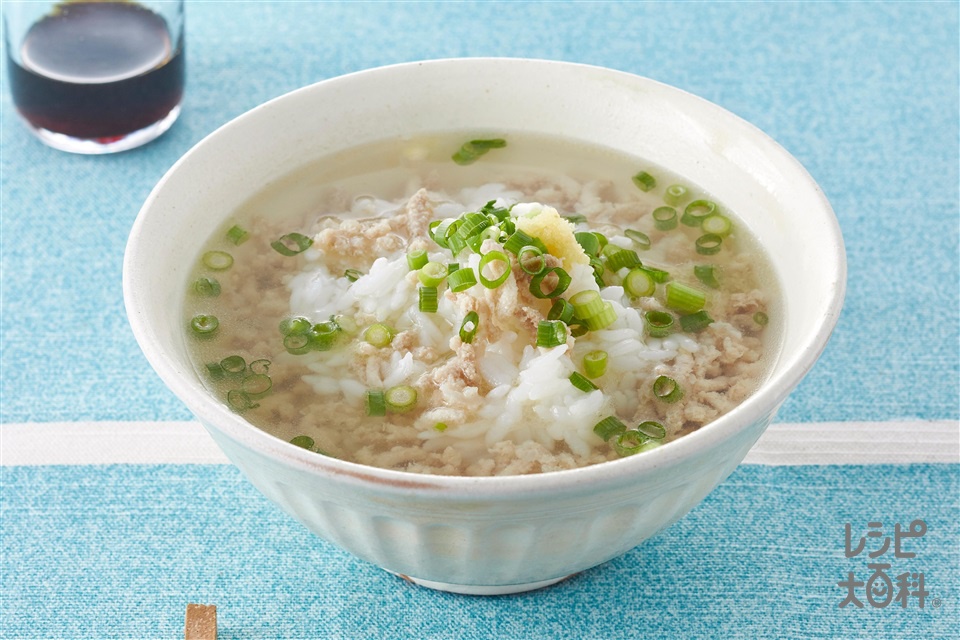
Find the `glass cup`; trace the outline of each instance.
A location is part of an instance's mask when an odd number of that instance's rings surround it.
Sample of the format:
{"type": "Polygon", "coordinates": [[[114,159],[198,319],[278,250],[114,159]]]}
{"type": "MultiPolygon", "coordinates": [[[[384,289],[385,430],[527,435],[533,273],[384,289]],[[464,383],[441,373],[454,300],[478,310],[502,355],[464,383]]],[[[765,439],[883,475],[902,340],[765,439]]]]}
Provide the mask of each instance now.
{"type": "Polygon", "coordinates": [[[63,2],[4,2],[4,26],[11,92],[16,109],[31,131],[50,147],[70,152],[88,154],[110,153],[134,148],[152,140],[167,130],[179,115],[185,79],[183,1],[68,0],[63,2]]]}

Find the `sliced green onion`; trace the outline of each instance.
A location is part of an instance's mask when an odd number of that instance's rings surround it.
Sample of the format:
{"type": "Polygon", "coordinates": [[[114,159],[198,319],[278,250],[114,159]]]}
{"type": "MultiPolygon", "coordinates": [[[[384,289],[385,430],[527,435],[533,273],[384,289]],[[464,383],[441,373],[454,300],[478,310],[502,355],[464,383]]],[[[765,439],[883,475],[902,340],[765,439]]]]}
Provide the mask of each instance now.
{"type": "Polygon", "coordinates": [[[424,286],[431,287],[438,287],[448,275],[447,266],[441,263],[432,261],[426,263],[418,272],[418,279],[424,286]]]}
{"type": "Polygon", "coordinates": [[[361,277],[366,274],[356,269],[349,268],[344,271],[344,276],[347,280],[351,282],[355,282],[361,277]]]}
{"type": "Polygon", "coordinates": [[[219,321],[217,317],[213,315],[202,314],[198,314],[191,319],[190,325],[193,332],[199,336],[208,336],[214,333],[219,328],[219,321]]]}
{"type": "Polygon", "coordinates": [[[546,268],[546,260],[543,256],[543,252],[538,247],[531,245],[527,245],[520,250],[517,254],[517,261],[522,270],[529,275],[534,275],[538,274],[546,268]]]}
{"type": "Polygon", "coordinates": [[[685,186],[678,184],[667,186],[663,198],[664,202],[672,207],[678,206],[688,195],[688,190],[685,186]]]}
{"type": "Polygon", "coordinates": [[[549,320],[558,320],[568,324],[573,318],[575,310],[572,304],[563,298],[556,298],[553,303],[548,313],[547,318],[549,320]]]}
{"type": "Polygon", "coordinates": [[[595,233],[587,231],[581,231],[574,234],[576,240],[580,245],[588,256],[597,256],[600,250],[600,242],[595,233]]]}
{"type": "Polygon", "coordinates": [[[564,219],[573,224],[579,224],[587,222],[587,218],[583,215],[579,214],[573,214],[571,215],[563,216],[564,219]]]}
{"type": "Polygon", "coordinates": [[[650,296],[655,292],[656,284],[649,272],[641,268],[637,268],[631,270],[623,280],[623,285],[626,292],[630,297],[635,298],[650,296]]]}
{"type": "Polygon", "coordinates": [[[650,438],[656,440],[662,440],[666,435],[666,429],[661,423],[654,421],[643,421],[635,429],[650,438]]]}
{"type": "Polygon", "coordinates": [[[614,450],[620,455],[624,457],[632,455],[641,452],[650,440],[646,435],[636,430],[628,430],[618,436],[613,445],[614,450]]]}
{"type": "Polygon", "coordinates": [[[632,240],[637,248],[644,250],[649,250],[651,246],[651,241],[648,235],[637,230],[631,229],[624,230],[624,235],[632,240]]]}
{"type": "Polygon", "coordinates": [[[242,356],[236,355],[225,357],[220,362],[220,366],[226,373],[236,375],[242,374],[247,369],[245,360],[242,356]]]}
{"type": "Polygon", "coordinates": [[[463,144],[457,152],[452,156],[452,160],[460,166],[472,164],[491,149],[502,148],[506,146],[506,139],[496,139],[473,140],[463,144]]]}
{"type": "Polygon", "coordinates": [[[225,373],[223,369],[220,364],[215,362],[213,363],[207,363],[205,367],[209,376],[212,380],[217,381],[221,380],[225,378],[225,373]]]}
{"type": "Polygon", "coordinates": [[[689,333],[697,333],[701,331],[711,324],[713,320],[704,309],[698,312],[681,316],[679,320],[683,331],[689,333]]]}
{"type": "Polygon", "coordinates": [[[566,325],[560,321],[543,320],[538,323],[536,345],[539,347],[545,347],[549,348],[565,344],[567,337],[567,332],[566,325]]]}
{"type": "Polygon", "coordinates": [[[694,265],[694,274],[697,279],[706,286],[715,289],[719,288],[720,284],[716,277],[715,267],[712,265],[694,265]]]}
{"type": "Polygon", "coordinates": [[[605,235],[599,232],[592,232],[598,241],[601,250],[608,244],[608,240],[605,235]]]}
{"type": "MultiPolygon", "coordinates": [[[[489,289],[495,289],[504,283],[511,274],[510,259],[506,254],[500,251],[494,250],[483,255],[480,260],[477,271],[480,282],[483,286],[489,289]],[[502,263],[502,272],[489,280],[484,274],[484,269],[493,262],[498,262],[502,263]]],[[[497,268],[490,266],[494,270],[497,268]]]]}
{"type": "Polygon", "coordinates": [[[228,391],[227,395],[227,403],[234,411],[239,412],[259,407],[259,404],[255,403],[249,395],[241,390],[236,389],[228,391]]]}
{"type": "Polygon", "coordinates": [[[588,328],[592,331],[603,329],[611,325],[617,318],[616,312],[610,302],[604,302],[603,309],[598,313],[590,317],[584,319],[588,328]]]}
{"type": "Polygon", "coordinates": [[[461,292],[477,284],[476,276],[472,268],[466,267],[461,267],[448,275],[447,280],[450,290],[454,292],[461,292]]]}
{"type": "Polygon", "coordinates": [[[388,346],[391,342],[394,336],[394,332],[392,328],[385,324],[381,323],[377,323],[368,327],[364,332],[363,337],[366,342],[374,347],[381,348],[388,346]]]}
{"type": "Polygon", "coordinates": [[[241,384],[241,390],[250,397],[256,399],[264,396],[269,392],[272,387],[272,380],[267,374],[253,374],[244,378],[241,384]]]}
{"type": "Polygon", "coordinates": [[[249,232],[237,225],[233,225],[226,233],[226,239],[236,245],[240,245],[249,239],[249,232]]]}
{"type": "Polygon", "coordinates": [[[290,257],[303,252],[313,244],[313,239],[302,234],[294,232],[282,236],[277,240],[271,243],[272,248],[282,255],[290,257]]]}
{"type": "Polygon", "coordinates": [[[233,265],[234,259],[230,254],[223,251],[216,250],[214,251],[209,251],[203,254],[202,261],[206,267],[215,271],[222,271],[228,269],[233,265]]]}
{"type": "Polygon", "coordinates": [[[683,392],[678,383],[672,378],[662,375],[657,377],[653,385],[653,392],[656,398],[667,403],[674,403],[680,400],[683,396],[683,392]]]}
{"type": "Polygon", "coordinates": [[[644,316],[645,325],[649,336],[659,338],[669,335],[674,324],[674,317],[670,314],[663,311],[648,311],[644,316]]]}
{"type": "Polygon", "coordinates": [[[729,218],[720,214],[714,214],[706,217],[701,223],[701,227],[704,232],[719,235],[722,237],[729,235],[732,231],[732,223],[729,218]]]}
{"type": "Polygon", "coordinates": [[[688,204],[685,209],[680,221],[687,226],[695,227],[700,226],[703,220],[716,212],[717,206],[714,202],[708,200],[700,199],[688,204]]]}
{"type": "Polygon", "coordinates": [[[595,277],[601,277],[606,269],[606,268],[602,261],[597,257],[591,257],[589,262],[594,272],[595,277]]]}
{"type": "Polygon", "coordinates": [[[561,267],[552,267],[543,270],[531,279],[530,288],[531,294],[540,299],[551,298],[561,295],[569,286],[572,280],[571,276],[561,267]],[[542,290],[543,280],[551,274],[555,274],[557,278],[557,282],[552,290],[545,292],[542,290]]]}
{"type": "Polygon", "coordinates": [[[447,423],[442,422],[438,422],[433,427],[436,431],[440,432],[444,432],[448,427],[447,423]]]}
{"type": "Polygon", "coordinates": [[[298,335],[308,333],[312,327],[312,323],[306,318],[301,316],[284,318],[279,325],[280,332],[284,335],[298,335]]]}
{"type": "Polygon", "coordinates": [[[649,266],[645,266],[641,268],[649,274],[654,281],[658,283],[663,283],[667,281],[670,277],[669,272],[649,266]]]}
{"type": "Polygon", "coordinates": [[[371,389],[366,391],[366,412],[368,416],[373,416],[377,417],[386,415],[386,404],[384,391],[380,390],[371,389]]]}
{"type": "Polygon", "coordinates": [[[656,187],[656,179],[651,175],[645,171],[641,171],[633,176],[632,179],[633,183],[642,191],[647,192],[656,187]]]}
{"type": "Polygon", "coordinates": [[[665,291],[666,291],[665,302],[666,306],[683,314],[695,313],[704,307],[706,300],[706,293],[700,290],[678,282],[674,281],[666,284],[665,291]]]}
{"type": "Polygon", "coordinates": [[[480,235],[481,242],[485,240],[490,239],[499,242],[503,234],[502,233],[498,226],[490,226],[482,231],[480,235]]]}
{"type": "Polygon", "coordinates": [[[663,231],[667,231],[676,228],[678,223],[676,210],[671,207],[666,206],[657,208],[653,211],[652,216],[654,220],[654,224],[657,229],[663,231]]]}
{"type": "Polygon", "coordinates": [[[458,263],[448,263],[447,266],[447,274],[453,273],[455,271],[459,270],[460,266],[458,263]]]}
{"type": "MultiPolygon", "coordinates": [[[[503,246],[505,250],[516,255],[525,247],[531,245],[536,246],[540,249],[541,242],[521,230],[517,230],[508,237],[503,246]]],[[[541,251],[546,251],[545,246],[541,251]]]]}
{"type": "Polygon", "coordinates": [[[471,311],[465,316],[463,321],[459,330],[459,336],[462,342],[467,343],[472,343],[478,329],[479,323],[479,314],[475,311],[471,311]]]}
{"type": "Polygon", "coordinates": [[[252,362],[248,365],[248,368],[251,373],[258,374],[268,374],[269,368],[271,361],[267,359],[259,359],[252,362]]]}
{"type": "Polygon", "coordinates": [[[585,321],[575,318],[567,324],[570,330],[570,335],[575,338],[581,337],[587,333],[589,329],[585,321]]]}
{"type": "Polygon", "coordinates": [[[195,292],[202,297],[216,297],[220,295],[221,291],[221,286],[217,279],[202,277],[195,281],[193,287],[195,292]]]}
{"type": "Polygon", "coordinates": [[[304,435],[298,435],[291,439],[290,443],[294,445],[305,449],[310,450],[314,447],[315,443],[313,439],[308,436],[304,435]]]}
{"type": "Polygon", "coordinates": [[[596,350],[588,353],[584,356],[583,364],[586,375],[590,378],[597,378],[603,376],[606,372],[608,355],[606,351],[600,350],[596,350]]]}
{"type": "Polygon", "coordinates": [[[605,441],[609,441],[612,437],[620,435],[626,431],[626,425],[614,416],[608,416],[596,424],[593,428],[594,433],[605,441]]]}
{"type": "Polygon", "coordinates": [[[384,394],[384,398],[387,408],[394,412],[403,412],[407,411],[415,406],[417,401],[417,391],[413,387],[406,385],[400,385],[389,388],[384,394]]]}
{"type": "Polygon", "coordinates": [[[603,310],[604,302],[599,293],[593,290],[584,290],[574,295],[570,298],[570,302],[573,306],[576,317],[584,320],[595,315],[603,310]]]}
{"type": "Polygon", "coordinates": [[[431,237],[438,245],[444,248],[448,248],[448,244],[446,239],[448,230],[456,228],[454,224],[456,221],[451,218],[432,222],[428,225],[428,231],[431,237]]]}
{"type": "Polygon", "coordinates": [[[291,334],[285,336],[283,340],[283,345],[287,352],[293,355],[303,355],[311,351],[310,339],[307,334],[291,334]]]}
{"type": "Polygon", "coordinates": [[[600,389],[596,385],[585,376],[578,372],[574,372],[569,376],[569,380],[573,386],[582,391],[588,393],[600,389]]]}
{"type": "Polygon", "coordinates": [[[758,311],[753,315],[753,319],[756,324],[762,326],[766,326],[769,322],[769,318],[767,314],[762,311],[758,311]]]}
{"type": "MultiPolygon", "coordinates": [[[[610,270],[616,272],[623,268],[632,268],[642,265],[637,253],[632,250],[621,248],[617,251],[610,252],[607,256],[607,265],[610,270]]],[[[607,245],[611,247],[616,245],[607,245]]]]}
{"type": "Polygon", "coordinates": [[[339,326],[333,322],[324,322],[314,325],[308,333],[310,347],[314,350],[319,351],[327,351],[333,348],[339,336],[340,330],[339,326]]]}
{"type": "Polygon", "coordinates": [[[419,303],[419,311],[426,313],[435,313],[438,309],[438,289],[435,287],[420,286],[418,291],[419,303]]]}
{"type": "Polygon", "coordinates": [[[699,237],[695,244],[697,253],[704,255],[713,255],[717,253],[721,250],[722,242],[722,238],[720,235],[708,233],[699,237]]]}
{"type": "Polygon", "coordinates": [[[428,263],[428,256],[426,250],[416,250],[407,254],[407,262],[410,270],[418,270],[428,263]]]}

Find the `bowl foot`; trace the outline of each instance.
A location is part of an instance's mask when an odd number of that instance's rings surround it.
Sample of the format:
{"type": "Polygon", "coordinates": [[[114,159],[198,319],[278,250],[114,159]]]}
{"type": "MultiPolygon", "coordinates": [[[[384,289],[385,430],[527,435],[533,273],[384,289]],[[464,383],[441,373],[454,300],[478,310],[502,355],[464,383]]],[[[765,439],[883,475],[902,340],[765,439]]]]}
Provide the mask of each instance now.
{"type": "Polygon", "coordinates": [[[407,581],[430,589],[466,595],[477,595],[481,596],[494,595],[505,595],[526,592],[546,587],[557,583],[570,577],[574,574],[546,580],[521,584],[499,585],[466,585],[440,582],[422,579],[398,573],[393,573],[407,581]]]}

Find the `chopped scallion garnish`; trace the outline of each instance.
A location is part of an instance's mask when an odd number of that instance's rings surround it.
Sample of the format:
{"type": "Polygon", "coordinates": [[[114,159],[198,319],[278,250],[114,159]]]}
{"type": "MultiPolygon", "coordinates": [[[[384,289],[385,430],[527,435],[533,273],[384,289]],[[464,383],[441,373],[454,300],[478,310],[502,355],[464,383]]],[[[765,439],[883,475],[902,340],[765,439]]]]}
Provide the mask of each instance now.
{"type": "Polygon", "coordinates": [[[669,313],[662,311],[648,311],[644,316],[644,320],[648,335],[652,337],[660,338],[669,335],[674,323],[674,317],[669,313]]]}
{"type": "Polygon", "coordinates": [[[193,287],[195,292],[202,297],[216,297],[220,295],[221,291],[220,283],[214,278],[202,277],[195,281],[193,287]]]}
{"type": "Polygon", "coordinates": [[[459,332],[459,336],[462,342],[467,343],[472,343],[478,329],[479,323],[479,314],[475,311],[471,311],[464,317],[459,332]]]}
{"type": "Polygon", "coordinates": [[[426,263],[418,272],[418,279],[424,286],[431,287],[438,287],[448,275],[447,265],[441,263],[432,261],[426,263]]]}
{"type": "Polygon", "coordinates": [[[585,376],[578,372],[574,372],[569,376],[569,380],[573,386],[582,391],[588,393],[600,389],[596,385],[585,376]]]}
{"type": "Polygon", "coordinates": [[[420,286],[418,291],[419,303],[419,311],[426,313],[435,313],[438,309],[438,291],[437,287],[420,286]]]}
{"type": "Polygon", "coordinates": [[[587,222],[587,218],[583,215],[579,214],[573,214],[571,215],[563,216],[564,219],[573,224],[579,224],[587,222]]]}
{"type": "Polygon", "coordinates": [[[215,250],[204,253],[202,257],[202,262],[206,267],[215,271],[222,271],[231,267],[234,261],[232,256],[228,253],[223,251],[215,250]]]}
{"type": "Polygon", "coordinates": [[[272,387],[272,380],[267,374],[253,374],[244,378],[241,384],[241,390],[250,397],[256,399],[264,396],[269,392],[272,387]]]}
{"type": "Polygon", "coordinates": [[[558,346],[566,343],[567,335],[566,325],[560,321],[543,320],[538,323],[536,343],[537,347],[545,347],[549,348],[558,346]]]}
{"type": "Polygon", "coordinates": [[[315,444],[314,440],[308,436],[304,435],[298,435],[291,439],[290,443],[294,445],[311,451],[315,444]]]}
{"type": "Polygon", "coordinates": [[[627,430],[619,435],[613,443],[614,450],[620,455],[624,457],[636,454],[643,450],[645,446],[649,443],[651,439],[637,430],[627,430]]]}
{"type": "Polygon", "coordinates": [[[694,265],[694,274],[697,279],[706,286],[715,289],[719,288],[720,284],[716,277],[716,268],[712,265],[694,265]]]}
{"type": "Polygon", "coordinates": [[[497,139],[487,139],[473,140],[463,144],[457,152],[452,157],[453,161],[459,165],[469,165],[476,161],[491,149],[504,148],[507,142],[503,139],[497,139]]]}
{"type": "Polygon", "coordinates": [[[407,411],[415,406],[417,401],[417,391],[413,387],[406,385],[400,385],[389,388],[384,394],[384,399],[387,407],[390,411],[397,412],[403,412],[407,411]]]}
{"type": "Polygon", "coordinates": [[[434,429],[439,432],[445,432],[448,427],[449,426],[445,423],[443,422],[439,422],[434,425],[434,429]]]}
{"type": "Polygon", "coordinates": [[[574,309],[575,316],[583,320],[593,316],[602,311],[604,302],[597,291],[587,289],[577,293],[570,298],[570,302],[574,309]]]}
{"type": "Polygon", "coordinates": [[[226,239],[236,245],[240,245],[249,239],[249,232],[238,225],[233,225],[226,233],[226,239]]]}
{"type": "Polygon", "coordinates": [[[584,371],[589,378],[597,378],[602,376],[606,373],[608,357],[607,352],[602,350],[594,350],[585,355],[583,361],[584,371]]]}
{"type": "Polygon", "coordinates": [[[272,248],[282,255],[290,257],[303,252],[313,244],[313,239],[302,234],[294,232],[282,236],[277,240],[271,243],[272,248]]]}
{"type": "Polygon", "coordinates": [[[701,331],[711,324],[713,320],[704,309],[697,312],[681,316],[679,320],[682,330],[688,333],[696,333],[701,331]]]}
{"type": "Polygon", "coordinates": [[[394,336],[394,330],[387,325],[382,323],[377,323],[368,327],[364,332],[363,337],[366,342],[374,347],[381,348],[388,346],[391,342],[394,336]]]}
{"type": "Polygon", "coordinates": [[[626,425],[615,416],[608,416],[596,424],[593,428],[594,433],[605,441],[609,441],[612,437],[620,435],[626,431],[626,425]]]}
{"type": "Polygon", "coordinates": [[[636,268],[631,270],[623,280],[623,286],[625,291],[630,297],[635,298],[650,296],[655,292],[656,283],[648,270],[640,268],[636,268]]]}
{"type": "Polygon", "coordinates": [[[666,306],[683,314],[695,313],[704,307],[706,300],[706,293],[702,291],[679,282],[674,281],[666,284],[665,289],[666,294],[665,299],[666,306]]]}
{"type": "Polygon", "coordinates": [[[762,326],[766,326],[769,322],[769,318],[767,314],[762,311],[758,311],[753,315],[753,319],[756,324],[762,326]]]}
{"type": "Polygon", "coordinates": [[[682,185],[678,184],[668,186],[664,194],[663,199],[666,204],[672,207],[678,206],[688,195],[688,189],[682,185]]]}
{"type": "Polygon", "coordinates": [[[659,440],[663,439],[666,435],[666,429],[661,423],[654,421],[643,421],[635,428],[640,432],[652,439],[659,440]]]}
{"type": "Polygon", "coordinates": [[[293,355],[303,355],[311,351],[310,338],[306,333],[302,334],[290,334],[285,336],[283,340],[283,345],[287,352],[293,355]]]}
{"type": "Polygon", "coordinates": [[[355,282],[364,275],[360,270],[349,268],[344,271],[344,276],[347,280],[351,282],[355,282]]]}
{"type": "Polygon", "coordinates": [[[372,389],[366,391],[366,412],[368,416],[380,417],[386,415],[386,408],[385,395],[382,390],[372,389]]]}
{"type": "Polygon", "coordinates": [[[268,374],[269,368],[271,361],[267,359],[259,359],[252,362],[248,365],[248,368],[251,373],[258,374],[268,374]]]}
{"type": "Polygon", "coordinates": [[[407,254],[407,260],[410,270],[418,270],[428,263],[428,256],[426,250],[416,250],[407,254]]]}
{"type": "Polygon", "coordinates": [[[534,275],[538,274],[546,268],[546,260],[543,256],[543,251],[537,247],[532,245],[527,245],[520,250],[517,254],[517,261],[522,270],[529,275],[534,275]]]}
{"type": "Polygon", "coordinates": [[[500,251],[495,250],[487,253],[482,256],[477,270],[480,282],[485,287],[489,289],[495,289],[504,283],[511,274],[510,259],[506,254],[500,251]],[[497,268],[493,263],[501,263],[501,272],[495,275],[491,278],[487,278],[484,272],[485,267],[491,267],[495,272],[497,268]]]}
{"type": "Polygon", "coordinates": [[[227,403],[234,411],[239,412],[259,407],[248,394],[241,390],[237,389],[232,389],[227,394],[227,403]]]}
{"type": "Polygon", "coordinates": [[[653,392],[656,398],[667,403],[674,403],[680,400],[683,396],[683,392],[678,383],[672,378],[661,375],[656,378],[653,385],[653,392]]]}
{"type": "Polygon", "coordinates": [[[606,249],[616,245],[608,245],[605,250],[607,257],[607,266],[611,271],[616,272],[623,268],[632,268],[642,265],[638,255],[635,251],[621,248],[615,251],[606,252],[606,249]]]}
{"type": "Polygon", "coordinates": [[[704,199],[700,199],[692,202],[687,205],[680,220],[684,225],[694,227],[700,226],[703,220],[716,212],[718,206],[714,202],[704,199]]]}
{"type": "Polygon", "coordinates": [[[535,297],[543,299],[556,297],[561,295],[569,286],[572,280],[571,276],[561,267],[552,267],[543,270],[531,279],[530,288],[530,292],[535,297]],[[556,282],[552,289],[546,292],[542,288],[544,280],[552,274],[556,275],[556,282]]]}
{"type": "Polygon", "coordinates": [[[301,316],[284,318],[279,325],[280,333],[286,336],[291,335],[299,335],[308,333],[312,327],[312,323],[306,318],[301,316]]]}
{"type": "Polygon", "coordinates": [[[464,291],[477,284],[476,276],[472,268],[468,267],[461,267],[447,276],[448,285],[451,291],[456,292],[464,291]]]}
{"type": "Polygon", "coordinates": [[[701,227],[704,232],[718,235],[722,237],[729,235],[732,231],[732,223],[729,218],[720,214],[712,214],[703,219],[701,223],[701,227]]]}
{"type": "Polygon", "coordinates": [[[314,325],[308,333],[310,347],[314,350],[319,351],[326,351],[332,349],[336,342],[341,330],[339,326],[334,322],[322,322],[314,325]]]}
{"type": "Polygon", "coordinates": [[[203,314],[198,314],[192,318],[190,324],[191,328],[196,335],[205,337],[213,334],[219,328],[219,321],[217,317],[213,315],[203,314]]]}
{"type": "Polygon", "coordinates": [[[593,316],[584,319],[588,328],[592,331],[603,329],[609,326],[616,321],[617,317],[615,310],[610,302],[604,302],[602,310],[593,316]]]}
{"type": "Polygon", "coordinates": [[[624,235],[632,240],[637,248],[643,250],[649,250],[651,246],[651,241],[648,235],[637,230],[631,229],[624,230],[624,235]]]}
{"type": "Polygon", "coordinates": [[[576,240],[580,245],[588,256],[596,257],[600,250],[600,242],[595,233],[587,231],[581,231],[574,234],[576,240]]]}
{"type": "Polygon", "coordinates": [[[657,208],[653,211],[652,216],[654,220],[654,224],[657,229],[663,231],[667,231],[677,227],[677,214],[676,209],[667,206],[657,208]]]}
{"type": "Polygon", "coordinates": [[[563,298],[556,298],[553,303],[548,313],[547,318],[549,320],[559,320],[565,323],[569,324],[574,315],[574,308],[572,304],[563,298]]]}
{"type": "Polygon", "coordinates": [[[717,253],[721,250],[723,237],[719,235],[710,233],[708,233],[699,237],[695,243],[697,253],[704,255],[713,255],[717,253]]]}
{"type": "Polygon", "coordinates": [[[656,179],[651,175],[645,171],[641,171],[633,176],[632,179],[633,183],[642,191],[647,192],[656,187],[656,179]]]}

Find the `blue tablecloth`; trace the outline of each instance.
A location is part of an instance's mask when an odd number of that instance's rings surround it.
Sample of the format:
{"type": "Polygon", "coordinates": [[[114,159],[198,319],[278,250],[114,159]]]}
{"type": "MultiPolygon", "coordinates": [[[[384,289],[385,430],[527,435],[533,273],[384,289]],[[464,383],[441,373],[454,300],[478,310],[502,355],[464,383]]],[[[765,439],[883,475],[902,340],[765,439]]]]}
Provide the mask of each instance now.
{"type": "Polygon", "coordinates": [[[943,638],[960,636],[960,465],[955,453],[960,413],[960,193],[959,23],[957,2],[843,3],[335,3],[187,2],[188,84],[181,120],[162,138],[138,150],[107,157],[72,156],[43,147],[16,121],[5,74],[2,80],[2,407],[2,566],[0,638],[169,638],[181,635],[186,602],[218,604],[221,638],[419,638],[850,637],[943,638]],[[679,523],[618,559],[545,590],[511,597],[479,598],[437,593],[406,583],[314,537],[260,496],[231,465],[123,458],[117,465],[43,457],[70,433],[116,433],[192,419],[146,364],[128,328],[121,298],[121,256],[132,221],[152,186],[178,157],[217,126],[269,98],[335,75],[400,61],[459,56],[515,56],[577,61],[638,73],[698,94],[753,122],[790,150],[819,182],[838,214],[849,254],[849,283],[845,312],[823,358],[782,408],[777,421],[811,429],[806,458],[755,457],[679,523]],[[853,588],[864,606],[842,606],[850,578],[875,586],[873,563],[885,563],[894,588],[899,574],[923,574],[924,587],[906,587],[903,601],[874,607],[862,586],[853,588]],[[872,429],[891,428],[922,450],[857,457],[858,447],[870,448],[872,429]],[[867,556],[913,520],[924,520],[926,534],[903,543],[916,557],[867,556]],[[857,434],[842,461],[816,453],[824,427],[857,434]],[[857,557],[845,557],[846,525],[868,544],[857,557]]]}

